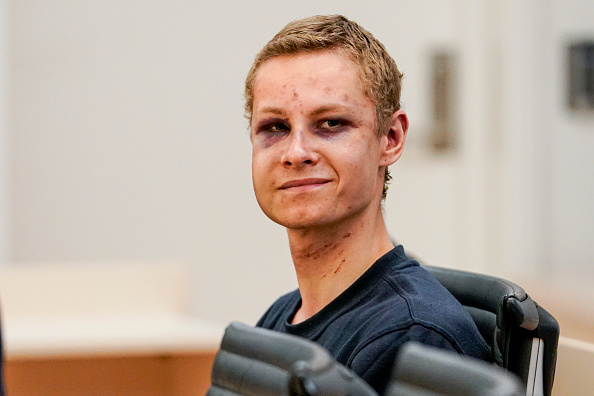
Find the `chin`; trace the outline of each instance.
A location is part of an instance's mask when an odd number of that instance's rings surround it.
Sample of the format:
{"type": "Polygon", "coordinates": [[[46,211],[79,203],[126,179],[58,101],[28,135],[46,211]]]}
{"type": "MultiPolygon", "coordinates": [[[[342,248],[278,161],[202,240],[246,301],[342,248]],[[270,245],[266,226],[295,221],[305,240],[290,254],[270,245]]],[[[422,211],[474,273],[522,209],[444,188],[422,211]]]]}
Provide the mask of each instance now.
{"type": "Polygon", "coordinates": [[[259,205],[268,218],[274,222],[288,229],[298,230],[330,227],[360,216],[373,205],[369,201],[353,202],[348,206],[336,201],[331,204],[325,204],[313,200],[307,204],[302,203],[299,205],[280,204],[274,205],[259,205]]]}
{"type": "Polygon", "coordinates": [[[290,213],[265,213],[269,218],[276,223],[288,229],[308,229],[322,227],[324,227],[337,221],[327,214],[329,213],[320,214],[322,213],[304,213],[297,211],[290,213]]]}
{"type": "Polygon", "coordinates": [[[321,227],[329,223],[318,218],[311,219],[307,218],[279,217],[268,217],[276,223],[288,229],[307,229],[321,227]]]}

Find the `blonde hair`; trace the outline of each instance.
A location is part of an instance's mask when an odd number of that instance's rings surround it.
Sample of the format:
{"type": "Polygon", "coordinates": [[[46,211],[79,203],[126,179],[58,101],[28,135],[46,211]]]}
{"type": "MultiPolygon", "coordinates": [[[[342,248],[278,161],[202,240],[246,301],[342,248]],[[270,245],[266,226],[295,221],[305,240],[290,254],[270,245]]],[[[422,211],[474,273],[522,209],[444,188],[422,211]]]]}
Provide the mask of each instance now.
{"type": "MultiPolygon", "coordinates": [[[[260,67],[266,60],[279,56],[308,52],[335,50],[346,56],[358,67],[364,91],[374,104],[376,117],[377,133],[381,135],[387,133],[389,122],[393,113],[400,109],[400,99],[402,75],[399,71],[395,62],[387,52],[384,46],[369,32],[356,23],[340,15],[328,15],[324,16],[314,16],[294,21],[288,24],[268,42],[258,54],[248,74],[245,84],[245,107],[246,117],[251,121],[253,106],[255,78],[260,67]]],[[[382,199],[386,196],[388,185],[391,177],[386,167],[382,199]]]]}

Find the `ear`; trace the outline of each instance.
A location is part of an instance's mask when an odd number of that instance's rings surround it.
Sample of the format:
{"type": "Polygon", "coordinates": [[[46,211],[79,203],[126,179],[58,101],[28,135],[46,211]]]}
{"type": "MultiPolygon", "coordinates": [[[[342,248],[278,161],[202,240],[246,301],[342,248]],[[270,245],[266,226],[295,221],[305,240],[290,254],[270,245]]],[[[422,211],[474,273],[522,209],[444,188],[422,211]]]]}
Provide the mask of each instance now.
{"type": "Polygon", "coordinates": [[[381,149],[380,166],[384,166],[386,167],[396,162],[402,154],[405,141],[409,125],[406,113],[402,110],[398,110],[393,114],[389,125],[390,129],[386,135],[382,136],[381,149]]]}

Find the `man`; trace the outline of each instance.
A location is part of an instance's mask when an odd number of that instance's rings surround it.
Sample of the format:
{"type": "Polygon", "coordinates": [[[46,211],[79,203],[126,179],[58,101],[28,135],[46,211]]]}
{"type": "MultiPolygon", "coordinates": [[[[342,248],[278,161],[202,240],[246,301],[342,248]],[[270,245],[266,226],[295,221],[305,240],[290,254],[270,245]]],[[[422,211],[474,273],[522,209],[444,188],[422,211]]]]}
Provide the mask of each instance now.
{"type": "Polygon", "coordinates": [[[357,24],[341,16],[317,16],[290,23],[275,36],[258,55],[246,80],[246,111],[250,124],[253,149],[252,166],[254,190],[260,207],[269,218],[286,228],[299,288],[276,301],[258,322],[258,326],[304,337],[322,345],[341,363],[352,369],[382,394],[385,389],[398,348],[406,341],[413,340],[489,360],[489,349],[463,307],[433,278],[414,261],[407,257],[401,246],[394,248],[385,226],[382,209],[389,179],[388,167],[401,157],[408,127],[408,118],[400,106],[400,82],[402,76],[381,43],[357,24]]]}

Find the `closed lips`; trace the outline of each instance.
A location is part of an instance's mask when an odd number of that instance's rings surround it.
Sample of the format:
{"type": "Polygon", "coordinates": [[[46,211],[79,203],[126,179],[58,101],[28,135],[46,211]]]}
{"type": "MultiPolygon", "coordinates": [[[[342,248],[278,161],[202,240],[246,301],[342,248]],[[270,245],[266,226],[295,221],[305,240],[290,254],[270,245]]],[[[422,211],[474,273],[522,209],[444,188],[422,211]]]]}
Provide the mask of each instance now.
{"type": "Polygon", "coordinates": [[[285,183],[279,188],[281,189],[285,189],[289,188],[296,187],[311,185],[323,184],[328,182],[331,181],[327,179],[315,178],[308,178],[310,179],[293,180],[285,183]]]}

